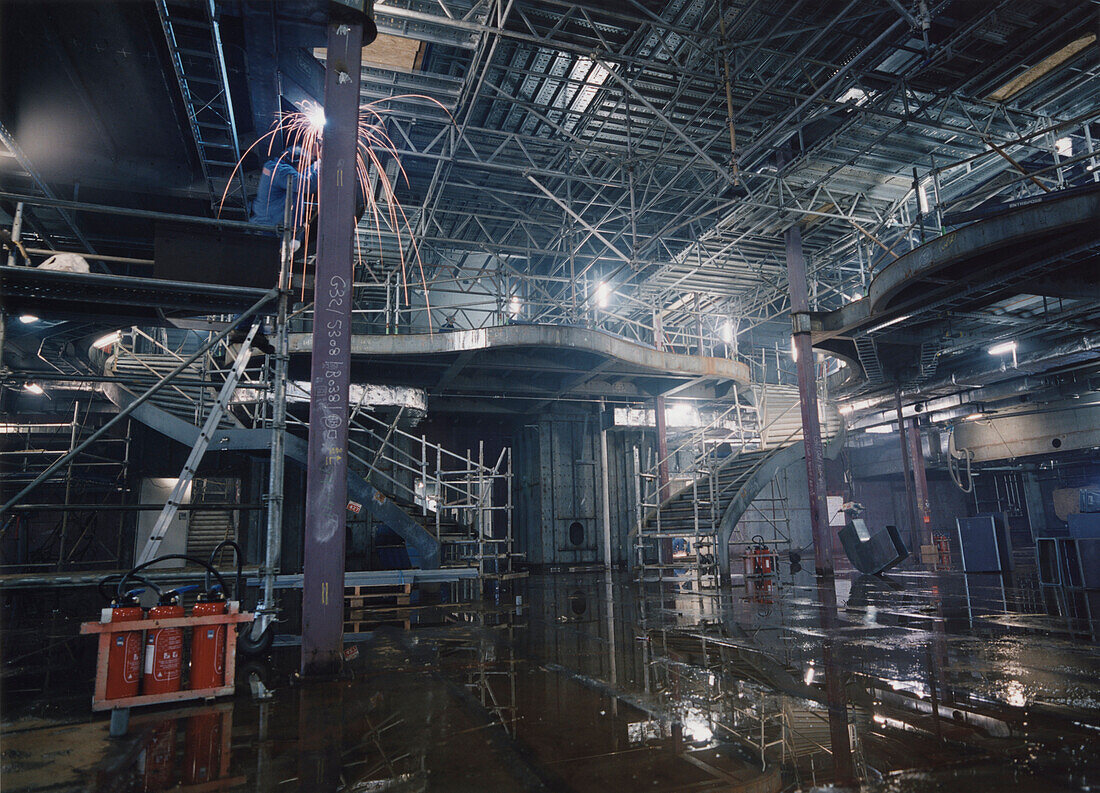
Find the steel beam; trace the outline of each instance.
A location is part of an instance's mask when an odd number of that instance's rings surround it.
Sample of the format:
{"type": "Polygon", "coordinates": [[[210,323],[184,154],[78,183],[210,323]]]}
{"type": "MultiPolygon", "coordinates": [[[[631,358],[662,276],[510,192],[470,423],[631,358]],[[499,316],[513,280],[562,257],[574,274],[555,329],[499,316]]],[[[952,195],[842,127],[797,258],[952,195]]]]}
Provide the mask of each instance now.
{"type": "Polygon", "coordinates": [[[815,564],[818,575],[829,576],[833,574],[832,542],[827,511],[823,453],[818,408],[814,359],[810,333],[808,285],[800,231],[798,225],[792,225],[785,232],[786,259],[793,326],[793,335],[806,463],[811,527],[815,553],[815,564]]]}
{"type": "Polygon", "coordinates": [[[328,34],[325,88],[326,127],[321,158],[318,247],[315,302],[316,309],[311,370],[311,401],[307,475],[301,671],[305,675],[332,675],[341,669],[343,641],[343,601],[347,488],[347,447],[350,369],[350,337],[359,91],[363,33],[362,24],[329,24],[328,34]]]}
{"type": "MultiPolygon", "coordinates": [[[[919,427],[915,418],[910,420],[908,428],[908,436],[911,461],[913,466],[916,504],[919,520],[917,532],[922,544],[931,544],[931,510],[925,463],[919,427]]],[[[919,552],[919,548],[913,548],[914,553],[919,552]]]]}
{"type": "Polygon", "coordinates": [[[903,414],[903,407],[900,388],[895,393],[895,403],[903,466],[903,472],[906,495],[907,511],[910,523],[910,550],[919,553],[920,535],[916,498],[914,492],[909,444],[906,433],[906,420],[903,414]]]}

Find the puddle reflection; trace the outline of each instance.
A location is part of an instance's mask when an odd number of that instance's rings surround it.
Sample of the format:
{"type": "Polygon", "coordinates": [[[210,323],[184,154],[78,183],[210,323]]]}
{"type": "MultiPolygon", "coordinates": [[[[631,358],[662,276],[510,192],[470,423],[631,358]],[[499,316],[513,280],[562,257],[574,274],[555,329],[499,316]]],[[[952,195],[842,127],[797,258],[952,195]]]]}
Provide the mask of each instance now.
{"type": "Polygon", "coordinates": [[[825,582],[805,573],[759,581],[717,594],[686,592],[600,573],[532,577],[482,604],[450,605],[412,630],[384,625],[351,639],[359,651],[343,681],[304,685],[294,682],[298,647],[276,647],[268,664],[240,669],[238,696],[209,705],[134,713],[125,739],[107,740],[105,721],[87,722],[85,680],[72,682],[80,697],[49,699],[4,714],[4,791],[75,789],[106,791],[212,790],[393,791],[436,790],[808,790],[816,786],[857,782],[865,789],[941,790],[963,775],[969,790],[1029,789],[1038,780],[1070,790],[1094,783],[1100,715],[1094,593],[1040,587],[1025,579],[897,571],[890,578],[862,577],[825,582]]]}

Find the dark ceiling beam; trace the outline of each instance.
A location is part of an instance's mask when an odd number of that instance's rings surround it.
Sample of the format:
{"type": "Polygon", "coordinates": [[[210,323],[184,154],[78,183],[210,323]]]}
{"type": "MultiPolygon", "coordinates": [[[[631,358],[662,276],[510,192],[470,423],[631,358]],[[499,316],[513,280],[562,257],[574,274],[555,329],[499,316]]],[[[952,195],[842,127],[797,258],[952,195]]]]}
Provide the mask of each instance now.
{"type": "MultiPolygon", "coordinates": [[[[281,117],[280,95],[278,83],[278,42],[274,14],[276,5],[266,0],[244,0],[241,9],[245,46],[248,89],[253,118],[254,137],[258,138],[267,133],[281,117]]],[[[281,151],[283,147],[281,134],[276,134],[271,143],[272,150],[281,151]]]]}

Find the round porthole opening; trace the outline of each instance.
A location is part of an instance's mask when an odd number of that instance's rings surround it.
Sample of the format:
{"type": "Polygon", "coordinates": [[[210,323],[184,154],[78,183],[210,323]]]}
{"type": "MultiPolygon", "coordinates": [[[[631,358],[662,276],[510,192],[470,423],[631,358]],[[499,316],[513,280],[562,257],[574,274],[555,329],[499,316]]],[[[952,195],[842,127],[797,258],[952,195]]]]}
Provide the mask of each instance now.
{"type": "Polygon", "coordinates": [[[585,613],[587,609],[587,599],[585,594],[583,591],[577,590],[570,596],[570,607],[573,614],[579,616],[585,613]]]}
{"type": "Polygon", "coordinates": [[[1062,447],[1062,440],[1059,438],[1054,438],[1051,442],[1052,447],[1056,449],[1062,447]]]}
{"type": "Polygon", "coordinates": [[[569,538],[571,543],[575,546],[580,546],[584,544],[585,538],[585,530],[583,524],[578,521],[573,521],[569,527],[569,538]]]}

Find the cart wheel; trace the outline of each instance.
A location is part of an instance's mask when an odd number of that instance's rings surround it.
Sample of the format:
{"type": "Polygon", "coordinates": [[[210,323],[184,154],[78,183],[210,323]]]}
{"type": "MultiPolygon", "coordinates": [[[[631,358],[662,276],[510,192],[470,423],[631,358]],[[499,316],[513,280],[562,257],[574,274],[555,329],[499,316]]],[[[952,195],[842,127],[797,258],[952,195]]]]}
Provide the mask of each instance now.
{"type": "Polygon", "coordinates": [[[261,655],[269,651],[273,643],[275,622],[271,622],[256,640],[252,636],[251,626],[239,632],[237,643],[238,650],[244,655],[251,656],[261,655]]]}

